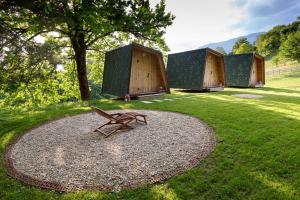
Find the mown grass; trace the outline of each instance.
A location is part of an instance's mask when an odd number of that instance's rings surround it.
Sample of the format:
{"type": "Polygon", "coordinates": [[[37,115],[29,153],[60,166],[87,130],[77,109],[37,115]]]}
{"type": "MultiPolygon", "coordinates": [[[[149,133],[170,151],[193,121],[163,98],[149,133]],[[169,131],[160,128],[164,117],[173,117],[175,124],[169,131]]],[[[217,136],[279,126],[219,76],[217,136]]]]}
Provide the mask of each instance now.
{"type": "MultiPolygon", "coordinates": [[[[53,191],[41,189],[23,184],[16,180],[7,176],[1,161],[0,170],[0,199],[88,199],[300,199],[300,89],[300,72],[293,72],[293,74],[282,75],[267,79],[267,87],[260,89],[227,89],[223,92],[213,93],[183,93],[174,91],[172,95],[166,95],[170,98],[184,96],[193,96],[193,98],[177,100],[173,102],[167,102],[144,104],[138,101],[126,102],[107,100],[89,102],[105,109],[118,109],[129,108],[165,110],[189,114],[197,117],[206,122],[214,129],[218,139],[218,144],[212,154],[201,162],[198,166],[183,174],[172,178],[162,183],[129,190],[123,190],[119,193],[91,192],[60,193],[53,191]],[[236,93],[251,93],[264,95],[263,99],[239,99],[230,95],[236,93]]],[[[3,155],[4,148],[15,136],[36,125],[50,119],[84,112],[89,109],[88,104],[63,104],[29,112],[0,112],[0,151],[3,155]]]]}

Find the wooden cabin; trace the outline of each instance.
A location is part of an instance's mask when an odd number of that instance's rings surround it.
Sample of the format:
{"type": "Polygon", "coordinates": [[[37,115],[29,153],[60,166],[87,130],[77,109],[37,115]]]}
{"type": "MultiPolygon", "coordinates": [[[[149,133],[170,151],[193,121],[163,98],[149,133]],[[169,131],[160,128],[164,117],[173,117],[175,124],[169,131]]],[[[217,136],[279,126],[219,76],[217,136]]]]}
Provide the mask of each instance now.
{"type": "Polygon", "coordinates": [[[239,54],[226,56],[224,57],[225,67],[226,80],[227,86],[232,87],[262,87],[265,83],[265,66],[264,57],[261,56],[257,54],[249,53],[247,54],[239,54]]]}
{"type": "Polygon", "coordinates": [[[167,81],[166,73],[162,55],[162,53],[156,50],[134,43],[131,44],[108,52],[107,52],[105,56],[104,72],[103,77],[102,92],[121,97],[123,97],[128,94],[133,97],[145,95],[155,94],[162,93],[169,93],[169,89],[167,81]]]}
{"type": "Polygon", "coordinates": [[[167,70],[169,87],[174,88],[194,90],[203,90],[214,91],[223,90],[225,85],[225,74],[224,67],[223,54],[208,48],[207,48],[183,52],[168,55],[168,59],[167,70]]]}

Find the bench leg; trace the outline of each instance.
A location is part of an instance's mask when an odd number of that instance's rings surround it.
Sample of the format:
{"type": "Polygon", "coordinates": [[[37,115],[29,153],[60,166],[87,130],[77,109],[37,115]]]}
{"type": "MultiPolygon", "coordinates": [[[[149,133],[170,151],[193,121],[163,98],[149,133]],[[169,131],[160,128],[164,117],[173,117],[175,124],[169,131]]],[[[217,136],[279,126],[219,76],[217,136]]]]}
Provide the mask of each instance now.
{"type": "Polygon", "coordinates": [[[124,122],[115,122],[111,121],[101,126],[94,130],[94,132],[99,132],[105,136],[106,137],[107,137],[116,132],[123,129],[132,129],[134,128],[129,125],[127,125],[135,119],[133,118],[124,122]],[[108,125],[112,125],[115,124],[119,124],[121,125],[115,128],[115,129],[110,132],[107,133],[101,130],[102,127],[103,129],[103,127],[108,125]]]}
{"type": "Polygon", "coordinates": [[[129,120],[129,121],[123,123],[119,123],[122,125],[119,126],[114,130],[107,134],[103,134],[106,136],[104,137],[107,137],[116,132],[120,130],[127,129],[132,129],[134,128],[127,124],[129,123],[133,120],[129,120]]]}
{"type": "Polygon", "coordinates": [[[144,119],[143,120],[139,119],[138,118],[137,116],[136,118],[136,122],[141,122],[145,124],[147,124],[146,117],[147,116],[138,116],[144,119]]]}

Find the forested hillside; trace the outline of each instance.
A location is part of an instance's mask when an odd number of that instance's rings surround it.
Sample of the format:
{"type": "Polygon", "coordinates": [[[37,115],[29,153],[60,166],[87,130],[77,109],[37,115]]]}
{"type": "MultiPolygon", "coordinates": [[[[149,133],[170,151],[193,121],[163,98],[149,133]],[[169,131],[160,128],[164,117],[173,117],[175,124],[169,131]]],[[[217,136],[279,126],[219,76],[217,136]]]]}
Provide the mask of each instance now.
{"type": "Polygon", "coordinates": [[[255,51],[262,55],[266,58],[268,65],[272,65],[276,66],[281,65],[286,65],[286,63],[299,63],[300,61],[300,17],[298,17],[297,20],[289,24],[276,26],[267,32],[260,35],[254,44],[251,44],[246,38],[242,38],[237,41],[233,47],[232,52],[233,54],[242,53],[249,53],[255,51]]]}

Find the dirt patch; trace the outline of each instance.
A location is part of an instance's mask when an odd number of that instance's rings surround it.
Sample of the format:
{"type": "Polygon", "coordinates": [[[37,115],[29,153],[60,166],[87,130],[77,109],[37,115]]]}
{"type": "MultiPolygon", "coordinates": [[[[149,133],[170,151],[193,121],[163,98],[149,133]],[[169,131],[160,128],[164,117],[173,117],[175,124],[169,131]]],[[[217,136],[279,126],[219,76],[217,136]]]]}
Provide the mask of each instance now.
{"type": "Polygon", "coordinates": [[[253,94],[232,94],[234,95],[230,95],[233,96],[241,98],[245,98],[256,99],[262,98],[265,96],[253,94]]]}

